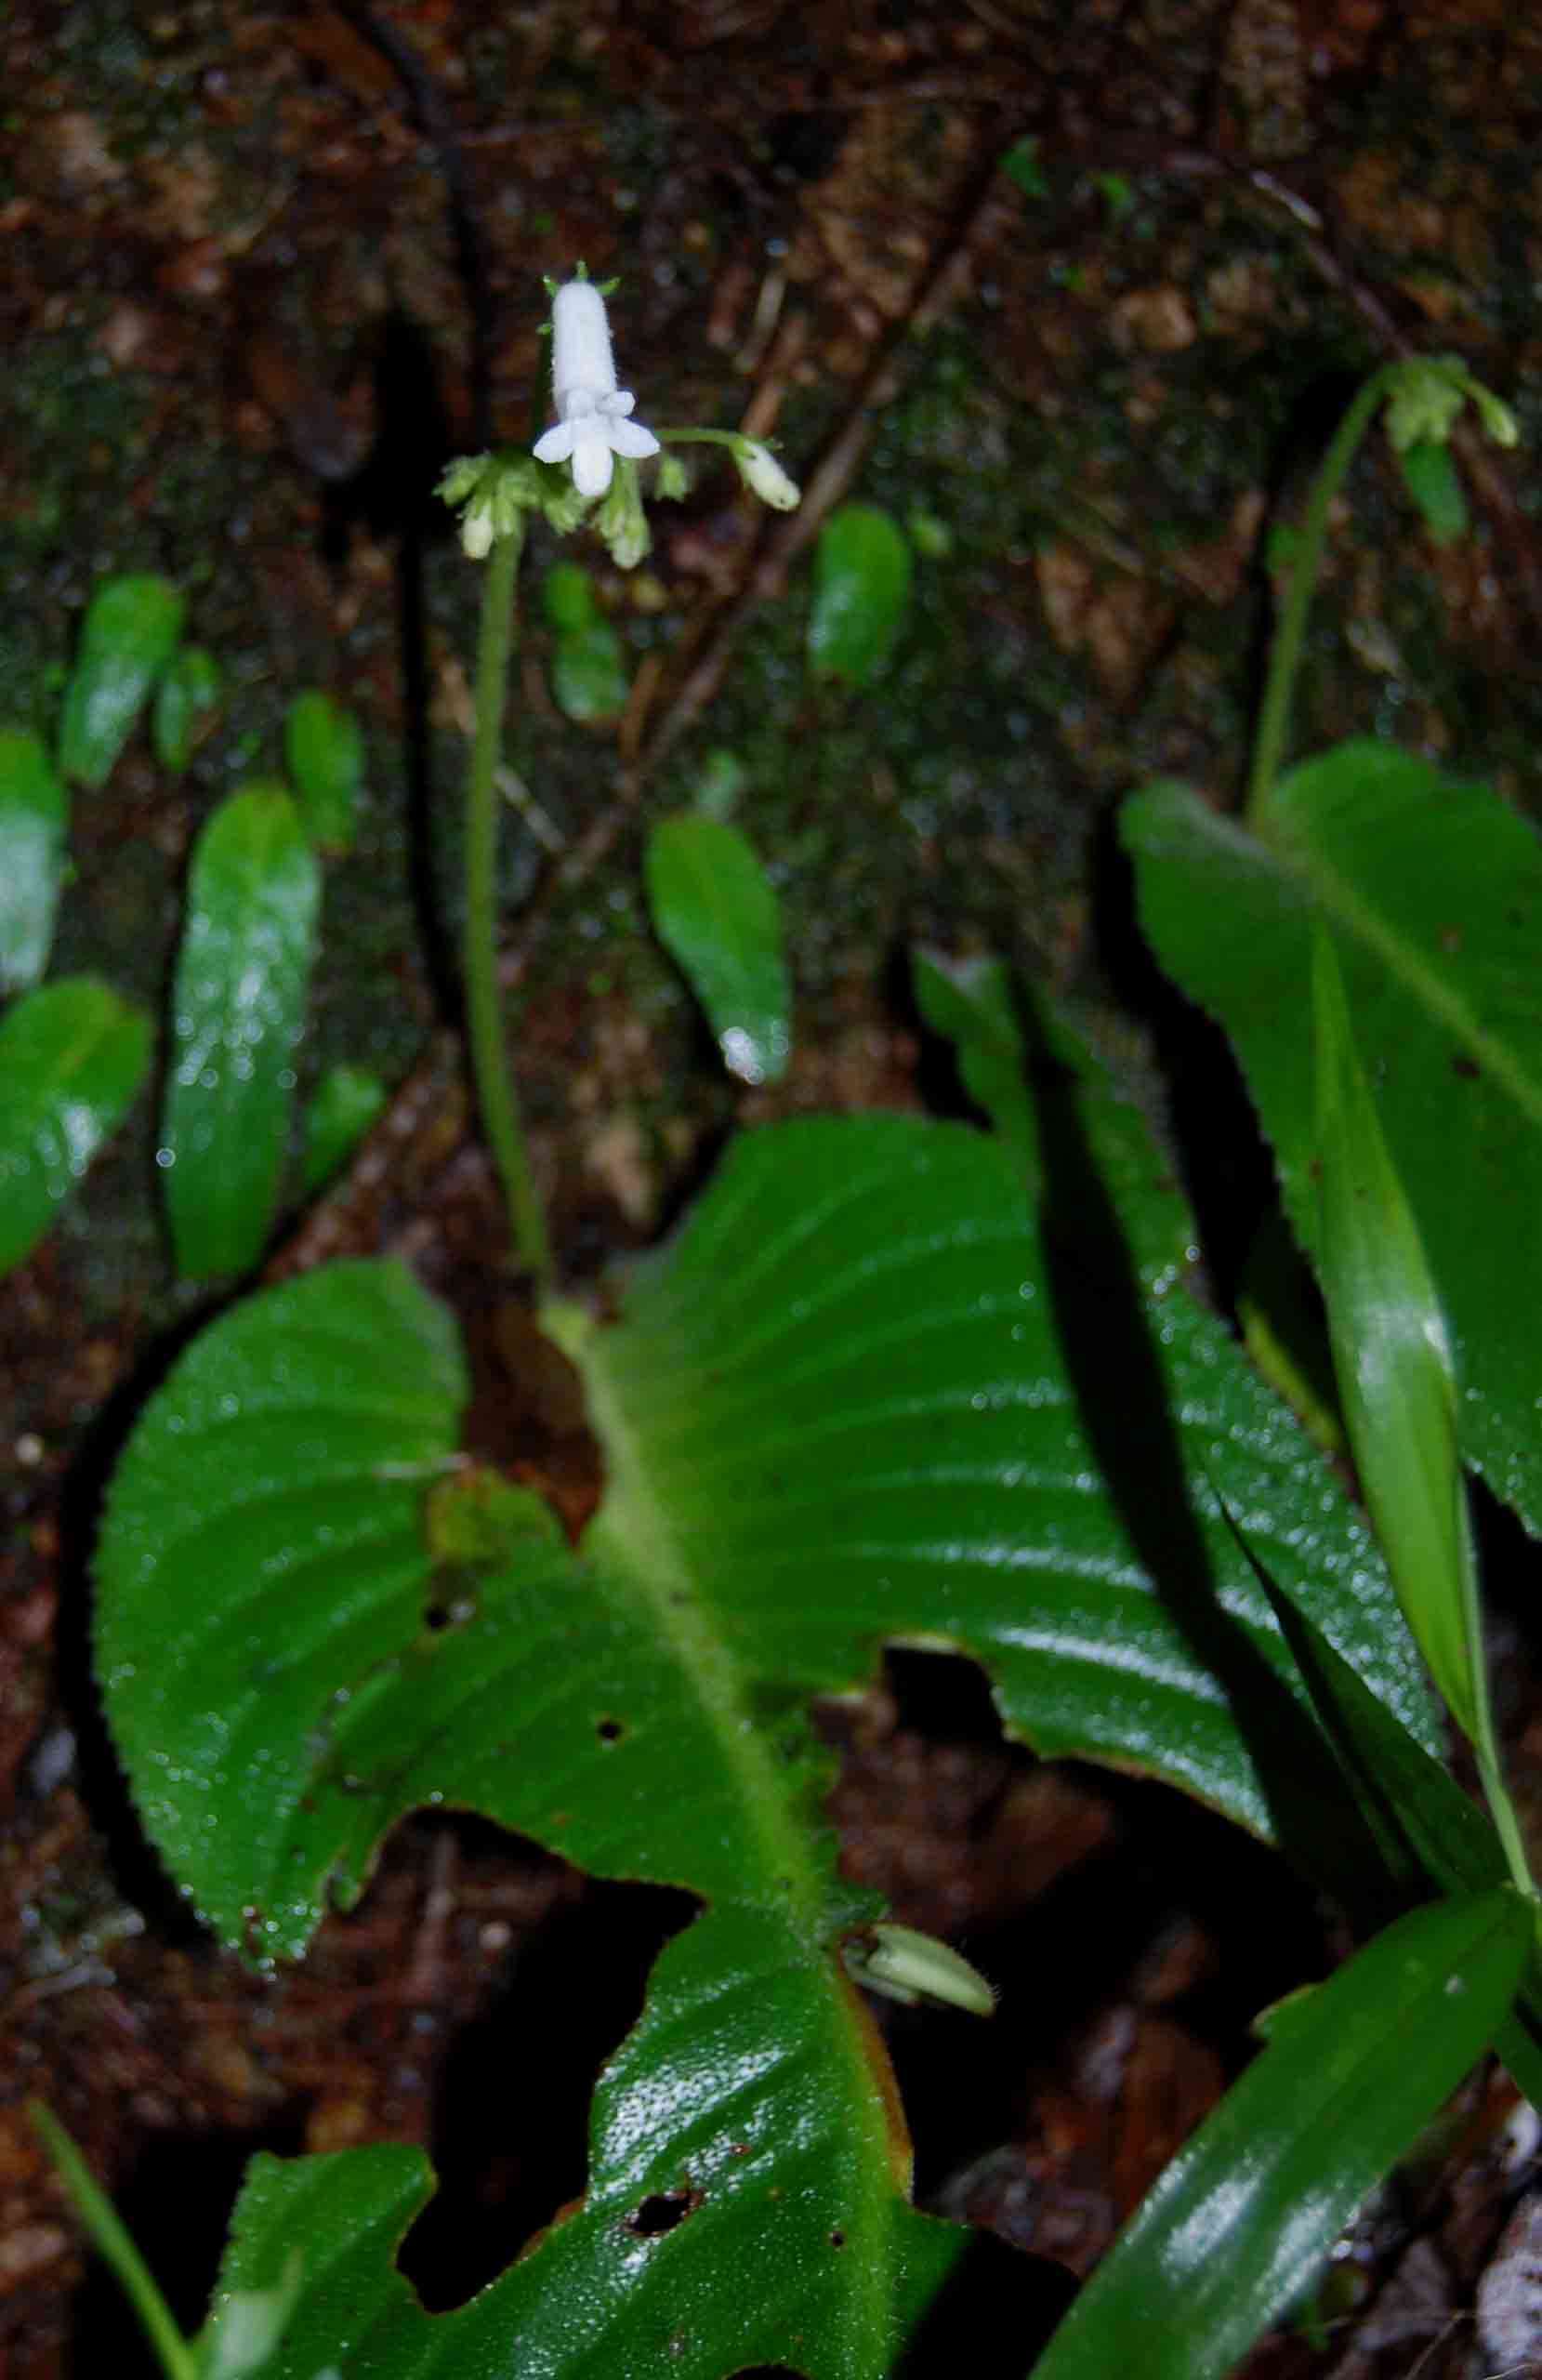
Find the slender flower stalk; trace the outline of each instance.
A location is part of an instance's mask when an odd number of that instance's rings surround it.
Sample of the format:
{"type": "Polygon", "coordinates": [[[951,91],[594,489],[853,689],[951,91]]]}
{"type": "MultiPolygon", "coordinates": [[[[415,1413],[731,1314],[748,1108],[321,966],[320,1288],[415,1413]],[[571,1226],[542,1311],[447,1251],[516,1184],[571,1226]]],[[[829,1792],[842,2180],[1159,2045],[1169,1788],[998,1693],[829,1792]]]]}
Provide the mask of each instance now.
{"type": "MultiPolygon", "coordinates": [[[[475,731],[467,788],[463,965],[470,1066],[481,1124],[497,1170],[515,1249],[544,1297],[553,1270],[545,1218],[536,1194],[506,1050],[496,961],[496,851],[502,729],[513,638],[517,578],[527,515],[537,512],[559,536],[587,525],[606,543],[618,568],[633,568],[649,550],[649,534],[636,465],[661,451],[660,437],[632,419],[634,395],[618,387],[604,294],[579,273],[552,290],[552,390],[559,419],[525,455],[502,451],[458,458],[442,476],[438,492],[456,511],[463,551],[485,566],[474,695],[475,731]],[[569,476],[551,467],[571,464],[569,476]]],[[[726,445],[747,486],[775,509],[791,509],[800,494],[767,445],[740,432],[699,429],[666,432],[669,438],[726,445]]],[[[683,493],[684,470],[677,456],[665,457],[666,492],[683,493]]]]}
{"type": "Polygon", "coordinates": [[[496,962],[496,885],[497,787],[507,682],[513,643],[515,590],[522,541],[522,523],[517,516],[513,529],[492,542],[484,576],[475,687],[475,732],[467,794],[463,965],[471,1066],[481,1120],[497,1167],[516,1251],[543,1293],[550,1286],[551,1260],[544,1213],[535,1190],[506,1051],[496,962]]]}
{"type": "Polygon", "coordinates": [[[1520,434],[1515,417],[1504,402],[1475,379],[1457,354],[1404,359],[1380,366],[1360,388],[1335,432],[1315,479],[1292,558],[1259,710],[1248,785],[1246,816],[1256,831],[1264,827],[1271,795],[1286,756],[1290,707],[1304,646],[1308,617],[1325,544],[1329,513],[1363,440],[1385,400],[1387,430],[1393,448],[1402,455],[1417,443],[1444,444],[1465,406],[1471,404],[1487,437],[1501,447],[1514,445],[1520,434]]]}
{"type": "Polygon", "coordinates": [[[801,500],[801,490],[783,468],[770,444],[741,432],[707,428],[666,429],[660,433],[666,444],[705,443],[726,448],[747,489],[769,507],[782,511],[796,509],[801,500]]]}
{"type": "Polygon", "coordinates": [[[1311,492],[1306,514],[1291,557],[1286,589],[1272,649],[1256,732],[1246,805],[1248,821],[1257,831],[1264,826],[1266,808],[1285,756],[1291,702],[1304,646],[1308,618],[1326,539],[1329,511],[1398,366],[1384,366],[1364,382],[1336,430],[1311,492]]]}

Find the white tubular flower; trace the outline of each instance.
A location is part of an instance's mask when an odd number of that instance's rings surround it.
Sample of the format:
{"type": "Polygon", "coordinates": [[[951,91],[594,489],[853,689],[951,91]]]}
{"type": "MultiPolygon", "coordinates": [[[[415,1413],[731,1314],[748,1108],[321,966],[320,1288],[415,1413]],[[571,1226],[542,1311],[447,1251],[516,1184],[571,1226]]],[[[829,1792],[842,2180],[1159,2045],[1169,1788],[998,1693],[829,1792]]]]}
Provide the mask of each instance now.
{"type": "Polygon", "coordinates": [[[552,311],[552,385],[559,420],[534,445],[535,459],[550,465],[571,459],[574,487],[585,498],[603,496],[611,486],[613,455],[641,459],[660,451],[653,433],[628,418],[636,403],[633,393],[617,388],[605,302],[600,289],[585,279],[562,283],[554,295],[552,311]]]}
{"type": "Polygon", "coordinates": [[[742,437],[733,447],[734,460],[745,483],[759,499],[772,509],[785,510],[796,509],[800,501],[800,489],[782,467],[770,448],[761,442],[742,437]]]}

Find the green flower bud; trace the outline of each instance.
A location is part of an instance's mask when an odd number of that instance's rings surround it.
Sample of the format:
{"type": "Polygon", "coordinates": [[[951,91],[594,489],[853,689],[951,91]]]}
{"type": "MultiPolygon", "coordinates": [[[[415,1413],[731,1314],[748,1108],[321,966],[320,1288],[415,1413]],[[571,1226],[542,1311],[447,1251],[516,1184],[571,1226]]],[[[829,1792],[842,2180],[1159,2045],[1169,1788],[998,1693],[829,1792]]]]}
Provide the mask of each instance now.
{"type": "Polygon", "coordinates": [[[850,1934],[840,1946],[847,1972],[865,1989],[909,2006],[925,2000],[983,2016],[994,2013],[995,1999],[994,1989],[962,1955],[930,1936],[891,1922],[882,1922],[850,1934]]]}

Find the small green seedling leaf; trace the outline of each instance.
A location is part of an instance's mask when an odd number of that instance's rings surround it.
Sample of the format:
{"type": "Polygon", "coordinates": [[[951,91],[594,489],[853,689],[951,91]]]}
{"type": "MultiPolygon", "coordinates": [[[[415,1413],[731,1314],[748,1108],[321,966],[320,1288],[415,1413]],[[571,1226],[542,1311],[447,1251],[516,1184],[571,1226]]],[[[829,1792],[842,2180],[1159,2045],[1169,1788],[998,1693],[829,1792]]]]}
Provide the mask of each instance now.
{"type": "Polygon", "coordinates": [[[1022,136],[1001,156],[1001,168],[1024,197],[1036,200],[1049,196],[1049,185],[1040,159],[1040,143],[1034,136],[1022,136]]]}
{"type": "Polygon", "coordinates": [[[302,1184],[305,1197],[312,1197],[337,1173],[384,1110],[388,1095],[385,1084],[372,1071],[340,1064],[323,1077],[307,1110],[302,1184]]]}
{"type": "Polygon", "coordinates": [[[1365,2195],[1403,2156],[1505,2021],[1532,1938],[1532,1912],[1520,1895],[1506,1889],[1433,1903],[1398,1921],[1315,1991],[1276,2010],[1272,2041],[1153,2188],[1035,2367],[1035,2380],[1106,2380],[1113,2372],[1140,2372],[1142,2380],[1221,2380],[1305,2286],[1365,2195]]]}
{"type": "Polygon", "coordinates": [[[695,813],[662,820],[650,836],[645,863],[648,897],[656,932],[700,998],[729,1071],[751,1085],[776,1080],[784,1072],[790,1047],[790,986],[783,952],[779,903],[757,855],[742,832],[725,822],[695,813]]]}
{"type": "Polygon", "coordinates": [[[561,635],[585,629],[600,615],[589,573],[574,562],[557,562],[548,569],[542,583],[542,608],[548,625],[561,635]]]}
{"type": "Polygon", "coordinates": [[[560,562],[548,570],[543,582],[542,603],[546,617],[558,635],[551,668],[553,696],[563,715],[579,723],[600,721],[616,716],[625,707],[630,686],[619,635],[600,610],[589,574],[577,564],[560,562]]]}
{"type": "Polygon", "coordinates": [[[1470,515],[1458,470],[1448,444],[1423,439],[1403,449],[1394,449],[1405,487],[1419,511],[1433,543],[1443,547],[1458,541],[1470,529],[1470,515]]]}
{"type": "Polygon", "coordinates": [[[287,712],[284,728],[285,759],[304,825],[313,843],[324,853],[344,853],[352,849],[355,832],[355,812],[364,769],[364,739],[356,715],[323,692],[313,690],[298,695],[287,712]]]}
{"type": "Polygon", "coordinates": [[[185,609],[184,597],[168,580],[152,574],[110,579],[97,589],[86,610],[74,665],[66,687],[59,735],[59,762],[62,776],[94,788],[104,783],[127,740],[138,714],[178,647],[185,609]]]}
{"type": "Polygon", "coordinates": [[[912,2007],[927,2002],[986,2017],[994,2013],[996,1996],[991,1985],[961,1954],[934,1937],[890,1921],[880,1921],[850,1936],[841,1945],[843,1963],[851,1977],[867,1990],[912,2007]]]}
{"type": "Polygon", "coordinates": [[[912,568],[910,549],[901,529],[888,513],[867,505],[850,504],[835,510],[820,534],[814,562],[814,596],[808,634],[809,659],[816,675],[840,677],[863,685],[879,673],[890,656],[906,608],[912,568]]]}
{"type": "Polygon", "coordinates": [[[320,868],[290,794],[276,783],[257,783],[229,797],[207,822],[194,849],[173,999],[172,1049],[160,1158],[178,1271],[191,1279],[243,1269],[258,1257],[272,1223],[289,1129],[294,1050],[302,1027],[320,898],[320,868]]]}
{"type": "Polygon", "coordinates": [[[1340,1397],[1364,1496],[1407,1618],[1443,1696],[1470,1741],[1483,1735],[1482,1642],[1473,1550],[1456,1432],[1456,1389],[1444,1319],[1415,1222],[1393,1164],[1357,1053],[1338,963],[1326,933],[1314,935],[1313,970],[1321,1270],[1340,1397]]]}
{"type": "Polygon", "coordinates": [[[117,1128],[145,1079],[151,1058],[152,1028],[149,1017],[94,977],[66,978],[25,995],[0,1022],[0,1273],[7,1272],[29,1254],[77,1185],[102,1142],[117,1128]]]}
{"type": "Polygon", "coordinates": [[[952,553],[954,544],[954,533],[945,520],[916,503],[907,510],[904,526],[906,536],[914,551],[925,560],[942,560],[952,553]]]}
{"type": "Polygon", "coordinates": [[[63,869],[68,821],[68,798],[39,736],[22,730],[0,730],[0,992],[22,991],[40,980],[46,968],[63,869]]]}
{"type": "Polygon", "coordinates": [[[731,818],[749,782],[749,774],[742,759],[729,747],[718,747],[707,752],[695,781],[693,796],[695,809],[703,815],[721,820],[731,818]]]}
{"type": "Polygon", "coordinates": [[[157,685],[152,715],[152,739],[157,760],[174,775],[185,770],[195,746],[208,730],[221,695],[221,675],[213,654],[202,647],[185,646],[175,654],[157,685]]]}
{"type": "Polygon", "coordinates": [[[599,619],[585,629],[560,637],[553,657],[552,684],[554,698],[564,716],[578,723],[594,723],[616,717],[625,707],[630,686],[620,638],[609,622],[599,619]]]}

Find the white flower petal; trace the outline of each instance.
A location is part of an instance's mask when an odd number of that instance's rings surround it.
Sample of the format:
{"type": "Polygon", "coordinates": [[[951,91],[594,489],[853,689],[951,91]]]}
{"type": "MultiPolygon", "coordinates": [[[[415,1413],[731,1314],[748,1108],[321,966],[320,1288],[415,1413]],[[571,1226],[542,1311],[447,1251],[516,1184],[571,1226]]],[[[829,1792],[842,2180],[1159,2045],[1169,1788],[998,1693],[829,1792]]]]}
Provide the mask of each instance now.
{"type": "Polygon", "coordinates": [[[630,415],[634,411],[636,401],[635,394],[630,390],[617,390],[600,397],[598,401],[596,409],[611,416],[630,415]]]}
{"type": "Polygon", "coordinates": [[[609,443],[614,453],[633,458],[642,458],[659,452],[659,440],[642,425],[624,419],[615,419],[609,424],[609,443]]]}
{"type": "Polygon", "coordinates": [[[535,459],[543,463],[555,464],[563,461],[573,455],[577,433],[571,423],[563,421],[547,430],[536,443],[533,450],[535,459]]]}
{"type": "Polygon", "coordinates": [[[587,497],[602,496],[610,487],[613,474],[612,442],[601,428],[582,425],[577,431],[573,450],[573,474],[574,484],[580,494],[587,497]]]}

